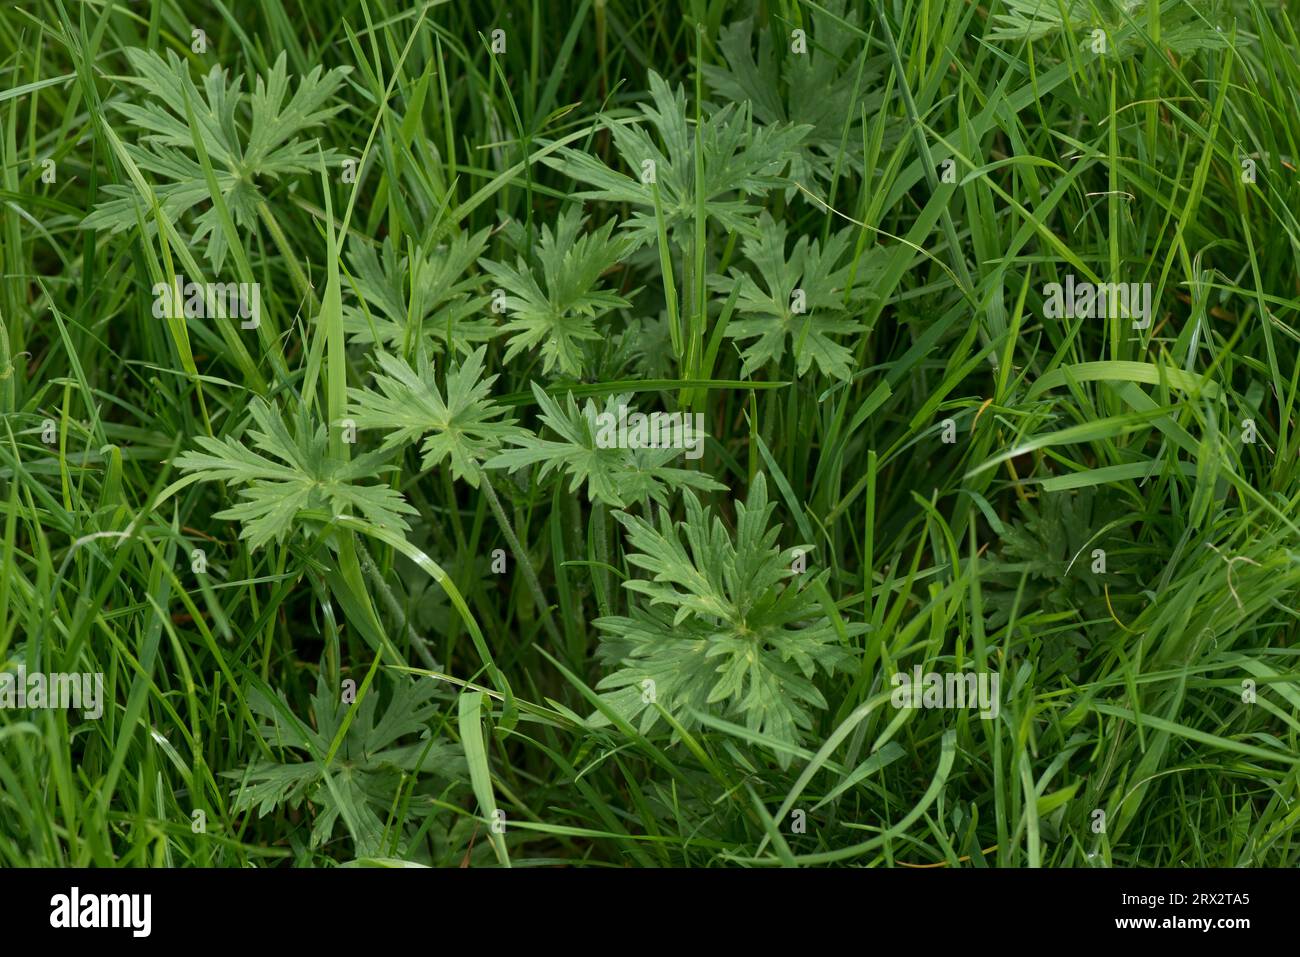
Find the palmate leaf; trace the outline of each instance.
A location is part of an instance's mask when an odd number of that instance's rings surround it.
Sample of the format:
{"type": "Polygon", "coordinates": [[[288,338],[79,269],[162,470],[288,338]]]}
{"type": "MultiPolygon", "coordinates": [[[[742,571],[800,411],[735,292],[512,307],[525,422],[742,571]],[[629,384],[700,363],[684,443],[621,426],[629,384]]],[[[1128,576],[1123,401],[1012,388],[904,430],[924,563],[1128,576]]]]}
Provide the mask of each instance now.
{"type": "Polygon", "coordinates": [[[667,229],[676,233],[690,226],[696,214],[696,197],[699,192],[705,216],[730,232],[754,235],[757,206],[745,200],[791,183],[785,174],[810,125],[755,125],[749,104],[729,104],[706,115],[697,130],[688,120],[684,88],[673,89],[653,70],[649,74],[651,101],[640,108],[658,135],[662,148],[642,125],[605,122],[628,173],[617,171],[585,152],[565,147],[542,161],[592,188],[577,195],[627,204],[635,210],[624,227],[635,249],[655,241],[658,233],[654,191],[656,185],[667,229]],[[698,185],[695,180],[695,139],[699,136],[704,175],[698,185]],[[641,180],[645,170],[654,169],[654,186],[641,180]]]}
{"type": "Polygon", "coordinates": [[[634,374],[647,379],[672,379],[675,374],[675,362],[672,341],[671,323],[666,312],[661,311],[657,317],[643,317],[630,320],[622,335],[620,344],[632,355],[634,374]]]}
{"type": "MultiPolygon", "coordinates": [[[[1104,5],[1088,0],[1004,0],[1005,10],[991,18],[996,27],[988,34],[991,40],[1010,41],[1036,40],[1064,33],[1083,36],[1082,43],[1092,43],[1091,30],[1101,29],[1105,32],[1109,51],[1119,57],[1130,56],[1148,48],[1141,33],[1145,30],[1147,1],[1143,0],[1112,0],[1104,5]],[[1107,21],[1098,19],[1098,13],[1111,15],[1107,21]]],[[[1199,13],[1191,2],[1171,6],[1161,15],[1160,46],[1181,56],[1201,50],[1222,48],[1228,45],[1228,37],[1199,13]]]]}
{"type": "Polygon", "coordinates": [[[762,213],[759,236],[743,240],[742,250],[758,272],[758,282],[747,272],[733,267],[730,278],[710,277],[712,285],[727,295],[737,285],[736,317],[727,325],[726,337],[750,342],[742,354],[746,374],[769,363],[779,363],[788,352],[794,356],[798,375],[805,374],[814,362],[823,374],[843,380],[851,376],[852,351],[831,337],[854,334],[863,326],[850,317],[849,309],[866,297],[868,281],[875,271],[872,261],[859,262],[856,274],[852,255],[854,231],[851,227],[831,235],[823,246],[819,240],[801,236],[787,256],[786,251],[786,225],[762,213]],[[795,290],[801,291],[802,302],[796,303],[795,290]]]}
{"type": "MultiPolygon", "coordinates": [[[[302,78],[289,101],[286,56],[282,51],[267,77],[259,77],[251,95],[241,91],[242,77],[229,78],[225,68],[215,64],[203,80],[202,92],[191,79],[188,64],[169,49],[166,59],[149,49],[129,48],[124,51],[135,75],[125,78],[149,95],[143,105],[127,101],[109,103],[141,132],[139,143],[125,144],[134,163],[160,180],[154,188],[165,213],[174,220],[211,198],[204,172],[197,158],[186,110],[187,97],[223,198],[237,227],[254,228],[267,180],[318,169],[321,161],[332,163],[338,155],[332,149],[320,151],[316,139],[301,139],[301,134],[323,123],[343,107],[326,105],[350,69],[345,67],[324,71],[318,66],[302,78]],[[246,101],[249,106],[246,128],[241,107],[246,101]]],[[[110,183],[101,189],[113,198],[97,205],[81,224],[86,228],[122,231],[153,220],[134,188],[110,183]]],[[[226,252],[226,238],[214,206],[197,214],[192,240],[197,246],[206,243],[206,258],[220,271],[226,252]]]]}
{"type": "Polygon", "coordinates": [[[1031,609],[1057,617],[1058,625],[1039,639],[1038,673],[1045,676],[1062,669],[1070,674],[1077,667],[1080,651],[1090,647],[1097,622],[1105,622],[1103,634],[1110,634],[1114,621],[1103,583],[1116,595],[1133,592],[1137,569],[1131,519],[1122,505],[1097,493],[1091,488],[1044,493],[1019,505],[1020,516],[1003,527],[999,548],[987,557],[981,573],[987,627],[992,631],[1002,628],[1015,617],[1017,609],[1031,609]],[[1105,574],[1092,571],[1094,548],[1106,551],[1105,574]]]}
{"type": "Polygon", "coordinates": [[[565,375],[582,376],[584,369],[583,343],[602,338],[593,321],[611,310],[631,305],[623,296],[598,287],[602,273],[620,260],[628,245],[626,241],[613,239],[614,220],[586,234],[580,232],[585,220],[575,205],[560,213],[554,231],[543,225],[532,266],[521,255],[513,266],[481,259],[481,266],[507,294],[502,302],[510,319],[502,330],[511,335],[504,358],[507,363],[521,352],[540,346],[544,373],[556,368],[565,375]]]}
{"type": "MultiPolygon", "coordinates": [[[[766,125],[805,124],[810,128],[793,153],[789,174],[791,181],[811,186],[814,180],[830,181],[838,162],[841,172],[862,171],[862,116],[876,116],[884,102],[877,64],[862,64],[867,52],[844,23],[857,25],[859,14],[836,0],[828,0],[823,9],[806,8],[810,19],[806,53],[791,52],[789,34],[772,28],[760,30],[756,56],[753,42],[754,18],[746,18],[720,28],[718,46],[726,65],[701,64],[706,82],[724,102],[749,102],[755,119],[766,125]]],[[[787,186],[787,200],[796,187],[787,186]]]]}
{"type": "Polygon", "coordinates": [[[277,408],[255,398],[248,410],[257,428],[247,431],[255,448],[250,449],[240,439],[199,436],[194,440],[201,451],[188,451],[176,457],[175,463],[181,470],[196,472],[202,481],[222,481],[243,486],[238,495],[247,500],[217,513],[215,517],[242,522],[241,535],[253,550],[273,540],[282,542],[294,527],[299,511],[325,509],[335,514],[355,511],[380,527],[403,531],[410,530],[402,515],[416,512],[394,489],[382,484],[365,485],[357,483],[391,470],[382,452],[359,456],[346,463],[329,455],[325,425],[313,428],[304,410],[299,412],[295,431],[291,432],[277,408]]]}
{"type": "MultiPolygon", "coordinates": [[[[525,431],[509,437],[508,441],[518,447],[505,450],[486,463],[488,468],[501,468],[513,471],[538,463],[542,464],[540,475],[543,479],[553,471],[565,471],[570,477],[570,490],[575,492],[586,482],[588,498],[616,508],[650,500],[666,505],[668,492],[681,486],[713,491],[724,487],[700,471],[668,466],[668,462],[683,454],[683,450],[671,448],[601,448],[597,441],[600,412],[591,399],[580,409],[570,392],[563,406],[534,382],[532,388],[540,409],[542,422],[558,436],[558,440],[544,439],[525,431]]],[[[627,405],[631,395],[608,396],[603,412],[617,419],[619,407],[627,405]]]]}
{"type": "Polygon", "coordinates": [[[481,346],[447,372],[445,390],[438,387],[432,365],[422,356],[415,370],[402,359],[382,353],[375,356],[381,371],[374,376],[379,391],[349,388],[351,402],[349,413],[360,429],[378,428],[388,430],[382,448],[387,449],[412,442],[427,434],[422,447],[424,469],[431,469],[449,460],[453,476],[479,487],[480,464],[497,452],[504,442],[525,434],[511,418],[502,418],[508,410],[492,401],[490,389],[498,376],[482,377],[486,347],[481,346]]]}
{"type": "MultiPolygon", "coordinates": [[[[1068,29],[1077,30],[1088,24],[1093,19],[1093,4],[1087,0],[1005,0],[1005,11],[994,15],[991,21],[996,25],[989,35],[993,40],[1035,40],[1068,29]]],[[[1130,1],[1130,6],[1141,6],[1144,0],[1130,1]]]]}
{"type": "Polygon", "coordinates": [[[380,815],[387,813],[403,780],[403,774],[433,773],[446,780],[462,780],[465,774],[464,758],[458,746],[427,740],[429,722],[439,710],[434,700],[439,688],[432,680],[413,681],[396,679],[388,702],[377,719],[378,685],[356,705],[343,704],[339,690],[326,687],[323,668],[311,700],[316,728],[294,715],[284,694],[255,684],[248,695],[249,710],[261,720],[258,730],[268,747],[305,752],[304,760],[282,763],[263,761],[224,775],[241,783],[233,792],[235,813],[256,809],[260,818],[282,805],[298,808],[305,800],[319,809],[312,831],[311,847],[321,846],[332,834],[340,816],[348,823],[359,856],[377,851],[384,829],[380,815]],[[357,708],[355,716],[327,773],[321,763],[351,706],[357,708]],[[418,735],[424,739],[403,745],[400,739],[418,735]]]}
{"type": "MultiPolygon", "coordinates": [[[[811,587],[829,574],[802,578],[793,571],[795,556],[809,547],[777,548],[780,526],[768,527],[775,506],[768,501],[764,475],[758,474],[745,504],[737,502],[735,536],[689,492],[683,493],[687,519],[675,524],[663,509],[657,525],[626,513],[615,513],[627,531],[628,563],[652,576],[625,581],[625,587],[645,600],[631,602],[628,616],[601,617],[595,624],[606,633],[598,655],[618,668],[598,684],[605,700],[626,720],[638,719],[643,733],[651,730],[660,717],[655,700],[688,730],[699,724],[692,712],[717,713],[778,741],[798,745],[812,726],[815,712],[828,704],[812,679],[847,665],[851,658],[811,587]]],[[[849,635],[861,632],[866,625],[846,625],[849,635]]],[[[786,767],[790,756],[778,751],[777,760],[786,767]]],[[[605,722],[598,714],[589,719],[597,725],[605,722]]]]}
{"type": "Polygon", "coordinates": [[[449,340],[457,352],[466,353],[504,331],[487,312],[489,298],[474,294],[483,277],[467,273],[485,249],[491,230],[486,228],[473,235],[459,234],[444,246],[431,251],[417,245],[408,256],[401,255],[387,238],[377,252],[374,245],[354,236],[349,255],[353,286],[363,305],[345,305],[343,326],[353,342],[368,344],[377,343],[399,352],[420,338],[445,347],[449,340]]]}

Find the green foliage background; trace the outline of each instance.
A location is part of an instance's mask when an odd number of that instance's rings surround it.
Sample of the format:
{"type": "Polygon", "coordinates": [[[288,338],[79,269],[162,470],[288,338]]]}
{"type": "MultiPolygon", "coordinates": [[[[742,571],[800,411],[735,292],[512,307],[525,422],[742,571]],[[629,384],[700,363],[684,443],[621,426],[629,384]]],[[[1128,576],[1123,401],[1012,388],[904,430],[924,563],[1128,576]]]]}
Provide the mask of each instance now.
{"type": "Polygon", "coordinates": [[[103,672],[106,700],[100,721],[71,710],[0,710],[0,862],[6,865],[327,866],[402,862],[438,866],[1295,866],[1300,863],[1300,490],[1295,408],[1300,377],[1300,44],[1293,5],[1252,0],[546,2],[42,0],[0,10],[0,660],[31,672],[103,672]],[[921,671],[998,673],[1000,714],[893,708],[891,675],[921,671]],[[1046,316],[1043,288],[1065,278],[1152,284],[1153,322],[1046,316]],[[598,423],[619,407],[700,416],[708,436],[698,461],[676,450],[601,448],[598,423]],[[259,284],[259,323],[156,309],[157,289],[185,281],[259,284]]]}

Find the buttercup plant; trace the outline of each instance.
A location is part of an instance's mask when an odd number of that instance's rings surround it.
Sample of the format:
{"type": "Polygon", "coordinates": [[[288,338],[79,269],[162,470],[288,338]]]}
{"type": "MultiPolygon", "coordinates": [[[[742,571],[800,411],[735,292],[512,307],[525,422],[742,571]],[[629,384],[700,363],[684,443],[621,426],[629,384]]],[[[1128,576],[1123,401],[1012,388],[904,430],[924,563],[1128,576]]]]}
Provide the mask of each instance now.
{"type": "Polygon", "coordinates": [[[355,291],[358,304],[345,306],[344,326],[355,344],[377,343],[410,356],[418,344],[466,352],[502,333],[500,325],[484,312],[489,297],[477,294],[482,281],[479,276],[467,273],[486,247],[490,230],[484,229],[473,235],[461,234],[432,251],[413,243],[409,255],[400,255],[389,238],[379,249],[354,237],[349,255],[350,270],[349,285],[355,291]]]}
{"type": "MultiPolygon", "coordinates": [[[[165,58],[152,51],[129,48],[124,52],[135,74],[130,79],[150,96],[143,105],[125,101],[112,104],[140,133],[139,144],[126,143],[126,152],[140,169],[160,179],[153,188],[166,214],[174,220],[209,200],[206,173],[195,154],[194,138],[200,137],[214,169],[221,196],[237,228],[254,229],[260,219],[272,220],[265,191],[270,183],[289,175],[314,172],[319,161],[334,162],[337,153],[331,148],[322,150],[316,140],[301,135],[318,128],[344,107],[330,101],[349,71],[345,67],[326,71],[318,66],[303,76],[290,97],[285,53],[281,53],[266,77],[259,76],[251,93],[242,91],[242,78],[231,79],[226,68],[215,64],[204,79],[202,93],[190,77],[189,66],[170,50],[165,58]],[[247,101],[250,120],[245,135],[239,108],[247,101]],[[186,110],[194,112],[193,128],[186,110]]],[[[118,232],[152,220],[131,186],[107,184],[103,191],[113,198],[102,203],[82,222],[83,227],[118,232]]],[[[196,214],[191,242],[202,246],[214,269],[220,271],[225,261],[228,239],[215,204],[196,214]]]]}
{"type": "Polygon", "coordinates": [[[833,184],[841,174],[862,171],[863,117],[877,113],[885,97],[879,75],[879,62],[872,62],[865,48],[855,41],[855,29],[862,26],[858,12],[841,0],[806,9],[811,34],[811,47],[799,53],[772,28],[760,29],[755,51],[755,19],[745,18],[721,27],[717,45],[725,64],[700,63],[704,77],[719,102],[750,102],[757,121],[776,126],[799,124],[811,127],[798,145],[790,169],[786,198],[792,198],[799,185],[809,188],[815,183],[833,184]]]}
{"type": "Polygon", "coordinates": [[[210,4],[194,0],[85,4],[38,0],[0,10],[0,194],[0,657],[13,673],[105,676],[90,708],[52,708],[39,696],[0,700],[0,863],[7,867],[585,867],[1247,868],[1300,866],[1300,629],[1300,296],[1296,276],[1299,40],[1291,7],[1254,0],[670,2],[210,4]]]}
{"type": "Polygon", "coordinates": [[[330,452],[324,423],[314,424],[306,410],[299,410],[291,429],[277,408],[255,399],[248,411],[257,428],[248,430],[254,448],[249,448],[241,439],[197,437],[197,449],[176,457],[175,464],[201,481],[223,481],[243,486],[238,494],[245,500],[213,516],[241,522],[241,535],[254,550],[274,539],[282,542],[298,525],[295,520],[301,512],[325,508],[334,513],[353,508],[376,525],[396,531],[410,529],[404,517],[417,511],[390,487],[363,481],[394,468],[385,464],[386,452],[373,452],[345,462],[330,452]]]}
{"type": "MultiPolygon", "coordinates": [[[[605,701],[626,719],[639,717],[642,734],[650,730],[661,717],[660,704],[686,731],[696,727],[703,716],[715,711],[741,719],[747,728],[778,745],[798,745],[813,726],[813,714],[830,706],[812,679],[819,673],[846,667],[852,659],[847,639],[865,630],[863,623],[833,625],[816,594],[825,583],[827,572],[800,578],[790,569],[797,549],[776,547],[780,527],[768,527],[775,504],[768,502],[765,478],[758,474],[747,502],[737,503],[735,536],[689,492],[683,493],[686,520],[676,524],[661,508],[657,525],[638,517],[618,512],[631,548],[628,564],[650,573],[650,579],[632,578],[624,586],[646,600],[631,604],[630,615],[599,618],[596,626],[609,633],[598,654],[620,667],[597,685],[608,690],[605,701]],[[653,703],[643,695],[647,679],[656,690],[653,703]]],[[[790,764],[791,751],[777,748],[774,757],[783,768],[790,764]]]]}
{"type": "MultiPolygon", "coordinates": [[[[853,256],[854,229],[837,231],[825,242],[802,235],[786,255],[787,229],[765,213],[760,216],[758,237],[744,239],[742,249],[758,273],[758,281],[741,269],[733,269],[731,281],[737,291],[736,316],[727,327],[726,336],[749,343],[742,354],[744,371],[749,372],[769,364],[779,364],[784,355],[792,354],[797,374],[804,375],[815,362],[821,374],[844,380],[851,374],[852,351],[837,338],[852,335],[864,327],[849,316],[866,296],[871,267],[853,256]]],[[[728,289],[728,280],[712,276],[712,283],[721,290],[728,289]]]]}
{"type": "Polygon", "coordinates": [[[350,709],[337,693],[326,686],[323,669],[311,700],[314,725],[295,715],[283,695],[264,687],[252,687],[248,699],[250,709],[260,719],[259,732],[268,747],[289,755],[305,756],[305,760],[283,762],[261,761],[224,775],[234,782],[234,811],[255,810],[260,817],[281,806],[299,807],[308,802],[317,810],[311,830],[311,846],[318,847],[329,840],[340,821],[345,826],[359,855],[380,854],[386,844],[400,846],[407,837],[389,832],[382,816],[388,811],[388,796],[403,775],[431,774],[443,780],[438,790],[465,779],[465,761],[454,746],[431,737],[427,726],[438,710],[433,700],[439,688],[432,682],[397,678],[381,712],[377,690],[356,701],[351,723],[344,728],[343,722],[350,709]],[[335,737],[344,734],[335,752],[335,737]],[[337,755],[332,763],[325,762],[329,754],[337,755]]]}
{"type": "Polygon", "coordinates": [[[590,399],[580,408],[570,392],[562,404],[534,382],[533,389],[541,420],[558,439],[547,439],[523,430],[505,438],[513,447],[504,449],[487,464],[491,468],[514,470],[540,463],[539,478],[561,470],[569,475],[568,491],[573,492],[585,486],[589,500],[620,509],[638,502],[655,501],[667,505],[667,495],[673,488],[690,487],[705,490],[722,489],[722,485],[703,471],[668,465],[681,454],[673,448],[633,448],[599,441],[609,421],[617,421],[619,408],[627,405],[630,395],[610,396],[601,412],[590,399]]]}
{"type": "Polygon", "coordinates": [[[657,138],[644,125],[607,124],[626,170],[613,168],[585,152],[565,147],[546,163],[590,188],[576,194],[582,198],[627,204],[634,212],[622,225],[635,248],[655,243],[661,225],[682,247],[698,211],[725,231],[757,236],[755,219],[761,208],[751,201],[775,187],[789,185],[787,174],[796,148],[810,129],[807,124],[756,125],[749,102],[726,104],[695,124],[688,121],[685,89],[673,86],[652,70],[648,76],[651,101],[640,108],[657,138]]]}
{"type": "MultiPolygon", "coordinates": [[[[539,346],[544,370],[580,377],[584,371],[583,343],[601,339],[593,321],[614,309],[630,305],[624,297],[600,286],[601,275],[619,261],[628,243],[613,239],[614,219],[588,233],[582,233],[583,218],[576,205],[561,212],[554,230],[543,224],[535,251],[536,271],[520,257],[514,266],[483,260],[481,266],[507,293],[498,300],[510,319],[501,330],[510,336],[503,361],[509,361],[525,350],[539,346]]],[[[514,236],[520,247],[527,241],[516,231],[514,236]]]]}

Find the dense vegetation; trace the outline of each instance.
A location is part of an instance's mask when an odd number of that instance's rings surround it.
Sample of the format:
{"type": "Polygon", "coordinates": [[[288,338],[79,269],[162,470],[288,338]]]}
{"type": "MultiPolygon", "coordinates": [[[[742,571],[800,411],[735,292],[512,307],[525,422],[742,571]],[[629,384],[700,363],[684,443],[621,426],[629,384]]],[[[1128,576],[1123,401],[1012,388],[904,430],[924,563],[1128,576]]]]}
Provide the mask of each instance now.
{"type": "Polygon", "coordinates": [[[845,0],[508,2],[37,0],[0,11],[0,263],[0,657],[10,672],[103,674],[103,710],[6,706],[0,713],[0,863],[11,865],[335,866],[346,862],[431,865],[1292,866],[1300,865],[1300,469],[1296,403],[1300,388],[1300,45],[1293,8],[1259,0],[845,0]],[[900,707],[895,674],[996,677],[992,707],[900,707]]]}

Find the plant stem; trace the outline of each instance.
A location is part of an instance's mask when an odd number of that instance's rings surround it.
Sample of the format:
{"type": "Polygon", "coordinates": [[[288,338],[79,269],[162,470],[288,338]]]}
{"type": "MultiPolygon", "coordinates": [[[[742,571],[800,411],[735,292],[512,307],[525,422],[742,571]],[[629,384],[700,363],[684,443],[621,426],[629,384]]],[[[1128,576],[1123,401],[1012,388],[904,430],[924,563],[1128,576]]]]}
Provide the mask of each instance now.
{"type": "Polygon", "coordinates": [[[496,519],[523,573],[527,584],[542,614],[542,622],[553,645],[557,649],[563,647],[562,639],[553,619],[539,580],[527,554],[523,549],[518,539],[486,472],[480,466],[479,473],[483,490],[496,519]]]}
{"type": "Polygon", "coordinates": [[[428,650],[428,642],[415,631],[397,598],[379,570],[372,556],[364,543],[358,537],[356,545],[360,552],[361,566],[367,577],[376,588],[382,603],[397,620],[423,663],[429,669],[435,671],[441,670],[438,664],[428,650]]]}
{"type": "Polygon", "coordinates": [[[612,598],[610,594],[608,573],[605,567],[610,565],[606,513],[606,507],[601,501],[593,501],[593,534],[596,550],[596,561],[600,563],[593,571],[597,589],[597,598],[603,615],[610,615],[612,606],[612,598]]]}

